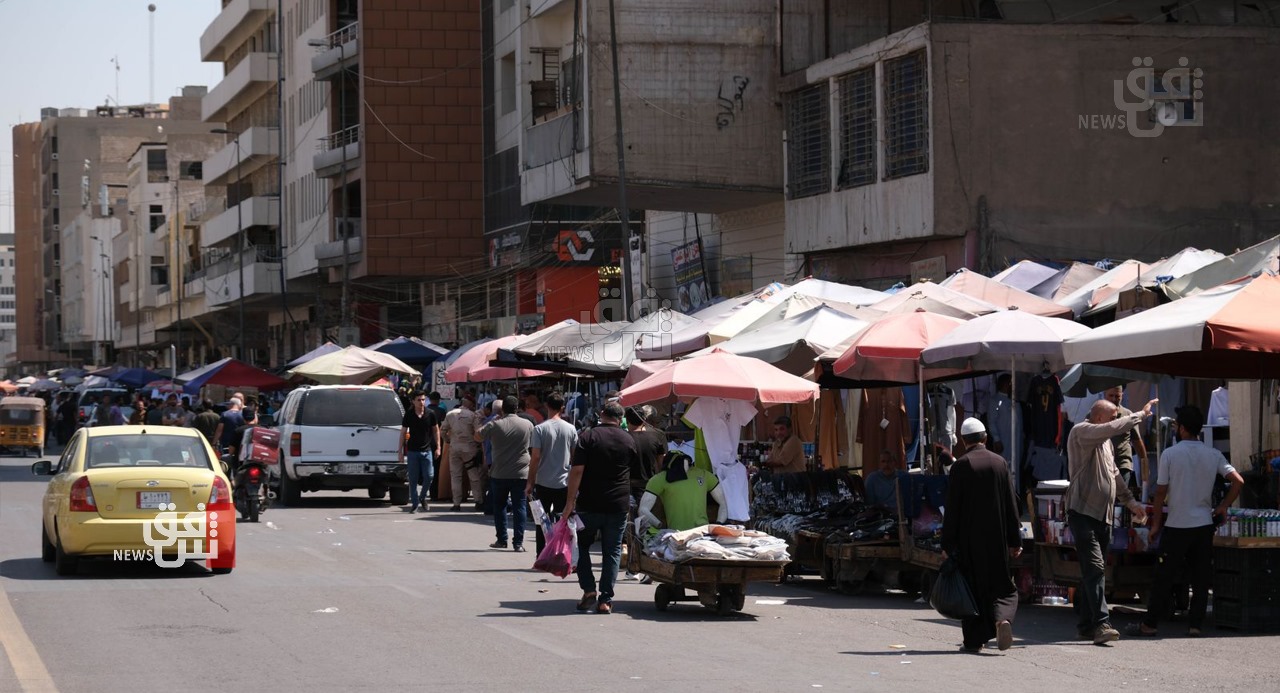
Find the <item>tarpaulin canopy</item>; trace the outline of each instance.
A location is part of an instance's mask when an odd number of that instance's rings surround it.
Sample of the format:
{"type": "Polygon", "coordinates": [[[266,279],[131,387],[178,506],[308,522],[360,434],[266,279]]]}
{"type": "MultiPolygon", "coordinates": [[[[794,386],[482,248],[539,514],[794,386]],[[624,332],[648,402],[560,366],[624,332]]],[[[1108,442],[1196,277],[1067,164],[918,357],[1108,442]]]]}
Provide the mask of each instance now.
{"type": "Polygon", "coordinates": [[[949,307],[953,312],[943,312],[945,314],[960,318],[986,314],[999,311],[1002,307],[939,285],[933,282],[925,281],[908,286],[882,301],[868,307],[871,309],[888,313],[896,311],[904,304],[913,304],[909,311],[913,313],[916,307],[923,307],[913,303],[924,298],[932,299],[949,307]]]}
{"type": "Polygon", "coordinates": [[[941,286],[1004,308],[1016,308],[1024,312],[1043,316],[1069,318],[1073,316],[1071,310],[1051,301],[1001,283],[992,279],[966,269],[960,269],[942,282],[941,286]]]}
{"type": "Polygon", "coordinates": [[[662,354],[675,332],[698,324],[697,320],[681,313],[664,309],[649,314],[638,319],[597,335],[584,334],[583,348],[572,350],[562,359],[571,372],[580,372],[604,374],[624,374],[635,359],[638,348],[645,348],[649,353],[662,354]]]}
{"type": "Polygon", "coordinates": [[[301,365],[321,356],[341,350],[342,347],[333,342],[327,342],[314,349],[298,357],[287,364],[288,369],[301,365]]]}
{"type": "Polygon", "coordinates": [[[339,351],[319,357],[289,371],[289,375],[304,377],[323,384],[364,384],[374,381],[389,372],[393,372],[407,375],[420,375],[419,371],[401,361],[392,355],[356,346],[348,346],[339,351]]]}
{"type": "Polygon", "coordinates": [[[1147,264],[1134,260],[1126,260],[1101,275],[1086,283],[1073,292],[1063,296],[1055,297],[1055,302],[1072,309],[1074,315],[1079,316],[1091,307],[1095,301],[1094,297],[1096,292],[1103,292],[1108,293],[1135,280],[1151,267],[1147,264]]]}
{"type": "MultiPolygon", "coordinates": [[[[183,392],[192,395],[198,394],[201,388],[206,385],[219,385],[229,387],[251,387],[263,391],[279,389],[288,385],[287,381],[270,373],[233,358],[228,357],[194,370],[179,374],[177,379],[183,382],[183,392]]],[[[164,376],[156,374],[151,380],[162,380],[164,376]]]]}
{"type": "Polygon", "coordinates": [[[1092,363],[1185,377],[1254,379],[1280,376],[1280,322],[1273,317],[1280,302],[1280,276],[1262,275],[1255,279],[1225,285],[1143,311],[1067,340],[1064,353],[1071,363],[1092,363]]]}
{"type": "Polygon", "coordinates": [[[1217,286],[1266,271],[1280,272],[1280,235],[1228,256],[1161,285],[1164,294],[1172,300],[1186,297],[1217,286]]]}
{"type": "Polygon", "coordinates": [[[715,397],[753,402],[766,406],[776,404],[809,401],[815,399],[819,389],[817,383],[792,375],[758,359],[740,356],[719,349],[707,355],[674,361],[647,378],[620,391],[621,401],[626,406],[676,398],[715,397]]]}
{"type": "Polygon", "coordinates": [[[1220,260],[1225,256],[1217,251],[1188,248],[1151,266],[1138,277],[1132,277],[1122,284],[1109,286],[1096,291],[1093,296],[1093,305],[1081,315],[1083,316],[1093,315],[1117,307],[1121,293],[1137,287],[1153,288],[1163,281],[1181,277],[1220,260]]]}
{"type": "MultiPolygon", "coordinates": [[[[529,356],[553,354],[557,351],[583,345],[586,340],[583,335],[594,337],[604,334],[625,324],[621,321],[584,325],[571,318],[553,324],[528,335],[519,336],[507,346],[502,346],[518,354],[529,356]]],[[[491,355],[499,347],[492,347],[490,351],[491,355]]]]}
{"type": "Polygon", "coordinates": [[[825,305],[821,305],[798,315],[754,330],[745,331],[729,340],[689,355],[691,359],[708,354],[715,349],[760,359],[794,375],[802,375],[812,370],[814,359],[821,353],[868,327],[868,322],[845,314],[825,305]]]}
{"type": "MultiPolygon", "coordinates": [[[[854,337],[840,354],[835,357],[832,367],[832,375],[852,381],[914,383],[921,377],[918,366],[921,351],[965,323],[960,319],[921,311],[913,313],[889,316],[875,323],[854,337]]],[[[928,369],[924,375],[926,379],[955,374],[954,368],[939,372],[928,369]]]]}
{"type": "Polygon", "coordinates": [[[391,355],[407,365],[418,367],[429,365],[448,354],[448,350],[435,344],[410,336],[402,336],[391,340],[376,349],[376,351],[391,355]]]}

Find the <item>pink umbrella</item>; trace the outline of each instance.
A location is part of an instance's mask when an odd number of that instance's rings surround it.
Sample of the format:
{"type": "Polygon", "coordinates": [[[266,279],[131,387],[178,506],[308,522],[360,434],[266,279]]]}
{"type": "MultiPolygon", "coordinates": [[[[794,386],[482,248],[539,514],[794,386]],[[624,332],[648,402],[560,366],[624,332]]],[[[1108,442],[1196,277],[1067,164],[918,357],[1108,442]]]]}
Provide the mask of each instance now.
{"type": "Polygon", "coordinates": [[[641,361],[635,361],[628,370],[623,382],[621,387],[626,388],[647,378],[673,362],[671,359],[659,359],[661,360],[641,361]]]}
{"type": "Polygon", "coordinates": [[[517,341],[526,338],[521,335],[513,335],[477,344],[458,357],[445,371],[445,382],[450,383],[481,382],[536,377],[547,375],[546,371],[489,366],[489,362],[499,349],[508,349],[517,341]]]}
{"type": "MultiPolygon", "coordinates": [[[[914,383],[920,376],[918,365],[920,352],[936,340],[964,323],[961,319],[922,311],[884,317],[856,336],[834,363],[831,371],[837,376],[851,380],[914,383]]],[[[931,368],[923,373],[926,378],[942,377],[963,371],[934,372],[931,368]]]]}
{"type": "Polygon", "coordinates": [[[759,359],[741,356],[717,349],[703,356],[675,361],[643,380],[621,391],[620,396],[624,406],[674,398],[716,397],[754,402],[765,406],[814,400],[819,392],[817,383],[794,376],[759,359]]]}

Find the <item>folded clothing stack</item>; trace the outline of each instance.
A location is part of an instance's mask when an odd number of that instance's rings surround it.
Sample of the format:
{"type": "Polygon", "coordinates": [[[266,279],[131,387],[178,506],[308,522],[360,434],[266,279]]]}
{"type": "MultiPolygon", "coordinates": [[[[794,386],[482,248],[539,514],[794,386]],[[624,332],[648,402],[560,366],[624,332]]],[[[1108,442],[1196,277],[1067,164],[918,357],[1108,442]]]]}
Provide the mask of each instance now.
{"type": "Polygon", "coordinates": [[[683,531],[663,530],[649,540],[645,547],[646,553],[652,557],[674,562],[693,558],[735,560],[789,560],[786,541],[762,532],[744,529],[738,525],[706,525],[683,531]]]}

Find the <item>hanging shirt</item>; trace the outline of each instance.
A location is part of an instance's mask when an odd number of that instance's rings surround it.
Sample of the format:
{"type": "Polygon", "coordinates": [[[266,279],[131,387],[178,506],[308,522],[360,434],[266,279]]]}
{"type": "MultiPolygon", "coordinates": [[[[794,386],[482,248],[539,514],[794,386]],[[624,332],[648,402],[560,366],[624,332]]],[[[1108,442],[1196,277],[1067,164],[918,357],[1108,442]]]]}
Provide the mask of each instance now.
{"type": "Polygon", "coordinates": [[[1205,423],[1210,426],[1226,426],[1229,422],[1229,398],[1227,388],[1219,387],[1214,390],[1211,394],[1207,417],[1205,423]]]}
{"type": "Polygon", "coordinates": [[[728,518],[745,521],[750,519],[748,478],[745,466],[738,461],[736,456],[742,427],[753,420],[756,414],[754,406],[750,402],[712,397],[702,397],[695,401],[685,413],[685,418],[700,430],[713,471],[719,479],[724,488],[728,518]]]}
{"type": "Polygon", "coordinates": [[[1028,385],[1025,399],[1027,406],[1027,427],[1030,440],[1033,444],[1044,447],[1058,447],[1061,442],[1060,436],[1061,428],[1061,406],[1065,400],[1057,377],[1052,374],[1040,374],[1033,377],[1028,385]]]}
{"type": "Polygon", "coordinates": [[[990,436],[992,443],[1000,443],[1002,450],[1001,454],[1010,468],[1011,473],[1016,474],[1019,470],[1020,457],[1014,447],[1023,448],[1026,442],[1021,435],[1015,445],[1014,436],[1015,431],[1022,432],[1020,427],[1022,420],[1017,404],[1007,395],[1003,393],[997,393],[992,401],[990,436]]]}
{"type": "Polygon", "coordinates": [[[957,442],[956,429],[956,397],[953,390],[945,385],[933,385],[928,390],[928,418],[930,429],[930,439],[935,443],[943,445],[949,450],[955,447],[957,442]]]}

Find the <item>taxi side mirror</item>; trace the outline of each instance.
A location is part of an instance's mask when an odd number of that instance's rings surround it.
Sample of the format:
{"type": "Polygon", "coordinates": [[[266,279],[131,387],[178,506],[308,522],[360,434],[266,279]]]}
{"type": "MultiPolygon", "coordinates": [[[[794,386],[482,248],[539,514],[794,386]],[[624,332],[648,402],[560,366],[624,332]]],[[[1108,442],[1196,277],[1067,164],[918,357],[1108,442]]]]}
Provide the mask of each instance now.
{"type": "Polygon", "coordinates": [[[47,460],[42,460],[34,463],[31,468],[33,475],[42,476],[46,476],[53,475],[53,465],[51,461],[47,460]]]}

